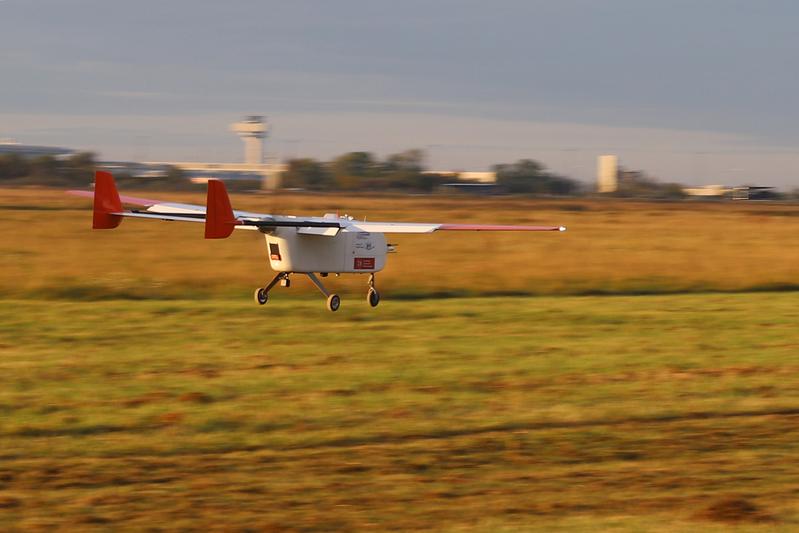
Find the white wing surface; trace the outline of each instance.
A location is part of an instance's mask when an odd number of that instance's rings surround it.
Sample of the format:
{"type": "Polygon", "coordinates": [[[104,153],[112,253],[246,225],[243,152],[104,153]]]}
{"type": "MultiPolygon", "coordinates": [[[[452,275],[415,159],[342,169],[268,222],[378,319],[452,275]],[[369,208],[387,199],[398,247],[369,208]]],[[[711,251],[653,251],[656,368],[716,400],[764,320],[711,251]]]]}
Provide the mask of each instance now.
{"type": "Polygon", "coordinates": [[[496,225],[429,223],[372,222],[347,221],[347,229],[353,229],[359,231],[390,233],[431,233],[437,231],[565,231],[566,228],[562,226],[528,226],[506,225],[496,225]]]}

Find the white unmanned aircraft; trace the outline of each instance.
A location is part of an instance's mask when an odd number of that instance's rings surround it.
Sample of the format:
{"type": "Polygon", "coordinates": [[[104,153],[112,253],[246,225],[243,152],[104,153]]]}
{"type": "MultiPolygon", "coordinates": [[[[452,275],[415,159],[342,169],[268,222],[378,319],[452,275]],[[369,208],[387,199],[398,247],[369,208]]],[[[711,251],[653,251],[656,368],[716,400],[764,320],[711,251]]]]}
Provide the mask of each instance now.
{"type": "Polygon", "coordinates": [[[290,274],[305,274],[327,298],[327,309],[337,311],[340,305],[340,297],[326,289],[317,276],[326,277],[330,273],[369,273],[367,301],[373,308],[379,304],[380,296],[375,286],[375,273],[384,269],[387,253],[395,251],[393,246],[386,243],[384,233],[431,233],[435,231],[565,231],[564,226],[521,226],[359,221],[350,216],[327,214],[322,217],[305,217],[263,214],[233,210],[223,182],[209,179],[206,206],[177,203],[119,195],[112,175],[108,172],[96,171],[94,191],[67,191],[71,194],[93,198],[93,229],[112,229],[119,225],[123,217],[131,217],[205,223],[205,239],[227,238],[235,229],[257,230],[265,235],[271,267],[277,273],[269,283],[255,290],[255,302],[262,305],[267,303],[269,291],[278,283],[285,287],[290,287],[290,274]],[[123,203],[145,207],[128,211],[123,209],[123,203]]]}

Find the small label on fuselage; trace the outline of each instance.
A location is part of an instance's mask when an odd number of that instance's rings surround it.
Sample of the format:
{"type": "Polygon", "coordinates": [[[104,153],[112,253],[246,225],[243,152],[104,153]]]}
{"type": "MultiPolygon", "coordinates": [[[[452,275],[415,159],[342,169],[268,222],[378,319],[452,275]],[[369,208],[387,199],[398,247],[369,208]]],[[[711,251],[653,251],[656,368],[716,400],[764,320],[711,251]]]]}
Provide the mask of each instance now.
{"type": "Polygon", "coordinates": [[[375,258],[371,257],[370,258],[360,257],[354,257],[354,270],[369,270],[375,268],[375,258]]]}
{"type": "Polygon", "coordinates": [[[274,243],[269,243],[270,257],[270,259],[276,261],[280,261],[281,257],[279,248],[278,244],[274,243]]]}

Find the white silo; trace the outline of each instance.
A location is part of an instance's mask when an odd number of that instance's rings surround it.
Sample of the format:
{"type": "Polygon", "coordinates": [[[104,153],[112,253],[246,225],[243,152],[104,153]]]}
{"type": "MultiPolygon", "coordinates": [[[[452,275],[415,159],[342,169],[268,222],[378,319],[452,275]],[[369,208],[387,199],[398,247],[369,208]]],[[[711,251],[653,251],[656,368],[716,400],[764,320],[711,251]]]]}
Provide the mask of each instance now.
{"type": "Polygon", "coordinates": [[[617,191],[618,187],[618,157],[615,155],[601,155],[598,159],[597,182],[597,189],[599,193],[611,193],[617,191]]]}

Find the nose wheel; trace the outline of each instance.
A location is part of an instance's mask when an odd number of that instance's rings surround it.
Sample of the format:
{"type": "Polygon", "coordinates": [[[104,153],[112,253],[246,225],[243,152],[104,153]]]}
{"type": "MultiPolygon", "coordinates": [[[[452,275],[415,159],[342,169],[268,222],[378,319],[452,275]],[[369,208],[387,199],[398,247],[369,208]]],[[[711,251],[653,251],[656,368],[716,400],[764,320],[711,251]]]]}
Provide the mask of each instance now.
{"type": "Polygon", "coordinates": [[[257,304],[262,305],[266,304],[268,301],[268,294],[263,287],[260,287],[255,290],[254,295],[254,299],[257,304]]]}
{"type": "Polygon", "coordinates": [[[330,294],[326,302],[327,307],[329,311],[333,312],[337,311],[340,305],[340,297],[336,294],[330,294]]]}
{"type": "Polygon", "coordinates": [[[367,301],[371,307],[375,307],[379,304],[380,300],[380,296],[378,291],[372,288],[370,288],[367,294],[367,301]]]}

